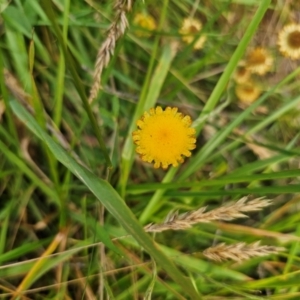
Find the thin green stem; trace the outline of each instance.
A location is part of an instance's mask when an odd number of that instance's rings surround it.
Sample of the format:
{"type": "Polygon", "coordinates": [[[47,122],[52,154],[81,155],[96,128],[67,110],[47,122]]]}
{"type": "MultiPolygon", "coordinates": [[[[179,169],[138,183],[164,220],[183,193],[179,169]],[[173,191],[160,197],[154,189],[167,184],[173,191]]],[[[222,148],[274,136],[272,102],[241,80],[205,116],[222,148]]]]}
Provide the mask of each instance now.
{"type": "Polygon", "coordinates": [[[4,70],[3,60],[2,56],[2,52],[0,52],[0,86],[2,95],[5,105],[6,109],[5,110],[6,116],[7,114],[8,126],[9,132],[16,142],[18,141],[18,136],[17,132],[13,119],[13,114],[12,114],[10,106],[9,107],[8,92],[5,83],[5,76],[3,72],[4,70]]]}

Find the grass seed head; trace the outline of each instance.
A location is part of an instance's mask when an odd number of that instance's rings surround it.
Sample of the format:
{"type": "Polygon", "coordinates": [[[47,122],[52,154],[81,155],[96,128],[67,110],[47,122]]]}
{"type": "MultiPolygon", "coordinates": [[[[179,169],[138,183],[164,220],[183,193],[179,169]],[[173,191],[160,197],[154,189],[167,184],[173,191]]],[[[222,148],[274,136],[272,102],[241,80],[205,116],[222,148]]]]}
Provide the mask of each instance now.
{"type": "Polygon", "coordinates": [[[230,245],[223,243],[217,245],[206,249],[203,253],[208,259],[220,262],[228,260],[231,260],[239,262],[247,260],[254,257],[266,256],[272,254],[276,254],[285,250],[286,249],[282,247],[268,246],[260,246],[260,240],[251,244],[247,244],[243,242],[230,245]]]}
{"type": "Polygon", "coordinates": [[[229,221],[240,218],[246,218],[247,216],[245,213],[256,211],[259,211],[271,204],[271,201],[262,197],[258,198],[248,201],[248,197],[244,197],[234,203],[231,203],[214,209],[210,211],[206,211],[207,207],[202,207],[196,210],[189,211],[181,214],[179,214],[177,210],[175,213],[171,212],[168,214],[163,223],[159,224],[148,224],[144,229],[148,232],[161,232],[167,230],[185,230],[191,228],[193,225],[201,223],[207,223],[215,221],[229,221]]]}

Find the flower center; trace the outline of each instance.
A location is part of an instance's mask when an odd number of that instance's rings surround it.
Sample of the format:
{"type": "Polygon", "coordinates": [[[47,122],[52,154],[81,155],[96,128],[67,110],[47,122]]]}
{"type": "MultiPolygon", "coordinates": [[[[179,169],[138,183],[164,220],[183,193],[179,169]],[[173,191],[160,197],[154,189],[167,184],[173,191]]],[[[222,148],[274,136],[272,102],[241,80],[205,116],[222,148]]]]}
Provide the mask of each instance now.
{"type": "Polygon", "coordinates": [[[244,67],[239,67],[237,71],[237,72],[239,76],[243,76],[247,73],[247,69],[244,67]]]}
{"type": "Polygon", "coordinates": [[[244,92],[250,94],[254,92],[254,91],[253,87],[246,86],[245,88],[244,86],[244,92]]]}
{"type": "Polygon", "coordinates": [[[167,129],[160,129],[160,131],[155,134],[154,139],[157,144],[164,145],[173,144],[174,138],[171,131],[167,129]]]}
{"type": "Polygon", "coordinates": [[[288,43],[291,48],[296,49],[300,48],[300,31],[295,31],[291,33],[290,33],[288,37],[288,43]]]}
{"type": "Polygon", "coordinates": [[[249,64],[253,65],[257,65],[264,64],[266,59],[265,55],[260,51],[255,51],[253,52],[249,55],[248,60],[249,64]]]}
{"type": "Polygon", "coordinates": [[[198,32],[198,28],[196,26],[192,25],[189,27],[189,33],[194,34],[196,34],[198,32]]]}

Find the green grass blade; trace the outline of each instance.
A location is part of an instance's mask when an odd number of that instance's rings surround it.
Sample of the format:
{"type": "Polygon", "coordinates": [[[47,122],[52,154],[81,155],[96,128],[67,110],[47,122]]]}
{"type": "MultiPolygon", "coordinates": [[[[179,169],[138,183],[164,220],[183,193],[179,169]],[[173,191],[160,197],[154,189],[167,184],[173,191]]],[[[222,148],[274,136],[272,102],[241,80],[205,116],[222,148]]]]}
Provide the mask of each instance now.
{"type": "MultiPolygon", "coordinates": [[[[58,64],[56,81],[55,100],[55,108],[53,120],[57,127],[59,128],[62,117],[63,100],[65,75],[65,71],[66,67],[65,64],[65,60],[62,49],[61,51],[60,49],[60,56],[58,64]]],[[[63,36],[64,42],[67,46],[68,23],[69,17],[70,4],[70,0],[66,1],[64,1],[64,6],[63,27],[63,36]]]]}
{"type": "Polygon", "coordinates": [[[111,168],[112,166],[108,152],[103,138],[101,130],[97,123],[87,99],[84,87],[79,76],[77,72],[75,63],[63,37],[63,34],[58,25],[56,21],[56,17],[53,9],[49,1],[43,0],[41,3],[44,9],[44,10],[52,24],[65,57],[65,59],[69,68],[75,84],[75,86],[82,101],[84,108],[86,111],[89,118],[99,145],[103,153],[106,162],[107,168],[111,168]]]}
{"type": "Polygon", "coordinates": [[[248,174],[236,176],[225,176],[222,178],[215,179],[190,182],[163,183],[150,183],[134,185],[129,185],[127,191],[130,193],[139,191],[144,192],[155,191],[159,189],[164,190],[168,189],[189,188],[193,187],[195,188],[213,186],[224,186],[228,184],[247,182],[255,181],[268,180],[280,179],[287,178],[292,178],[300,176],[300,169],[291,170],[271,173],[267,173],[248,175],[248,174]]]}
{"type": "Polygon", "coordinates": [[[33,118],[19,103],[12,101],[11,104],[12,109],[17,116],[24,122],[31,131],[44,141],[57,159],[87,186],[96,197],[119,222],[125,229],[128,233],[132,235],[143,248],[156,260],[157,264],[161,266],[176,283],[181,286],[186,293],[193,299],[200,299],[199,295],[195,290],[190,281],[182,275],[182,274],[168,258],[157,247],[153,242],[149,235],[145,233],[142,227],[138,222],[133,214],[119,195],[109,183],[99,178],[81,166],[71,157],[43,131],[33,118]]]}
{"type": "Polygon", "coordinates": [[[237,196],[241,195],[245,196],[246,195],[258,195],[263,196],[273,194],[281,194],[300,193],[300,186],[297,184],[290,184],[292,185],[280,186],[263,187],[247,188],[236,188],[231,190],[217,189],[213,189],[205,191],[171,191],[165,194],[165,197],[170,197],[170,198],[174,197],[178,198],[183,197],[181,198],[188,197],[216,196],[233,195],[237,195],[237,196]]]}
{"type": "Polygon", "coordinates": [[[53,201],[58,205],[60,204],[59,198],[57,194],[53,188],[48,185],[39,178],[24,162],[24,161],[13,152],[0,140],[0,149],[1,153],[5,155],[8,160],[15,165],[37,186],[53,201]]]}
{"type": "Polygon", "coordinates": [[[15,125],[13,121],[11,110],[9,104],[9,100],[8,93],[7,89],[5,85],[4,74],[4,68],[2,55],[2,51],[0,49],[0,86],[1,92],[6,108],[6,113],[8,120],[8,126],[10,135],[14,138],[15,141],[17,141],[17,133],[15,125]]]}

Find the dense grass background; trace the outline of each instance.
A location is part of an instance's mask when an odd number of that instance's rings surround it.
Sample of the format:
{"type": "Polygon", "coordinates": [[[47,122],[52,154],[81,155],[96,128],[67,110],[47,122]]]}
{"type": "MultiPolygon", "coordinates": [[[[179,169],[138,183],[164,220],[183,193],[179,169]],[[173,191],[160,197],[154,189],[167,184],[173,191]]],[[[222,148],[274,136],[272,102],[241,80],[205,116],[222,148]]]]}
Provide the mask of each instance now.
{"type": "Polygon", "coordinates": [[[114,7],[111,1],[14,0],[1,2],[0,79],[0,290],[3,298],[33,299],[299,299],[299,240],[299,175],[299,64],[281,56],[276,47],[277,34],[285,23],[300,21],[296,1],[244,0],[187,1],[172,0],[134,1],[132,9],[127,15],[130,27],[117,43],[115,51],[101,78],[102,89],[93,104],[87,104],[97,52],[113,19],[114,7]],[[191,116],[198,134],[197,147],[181,167],[158,171],[137,157],[131,137],[136,121],[144,111],[157,105],[178,107],[180,111],[191,116]],[[188,211],[207,206],[212,209],[247,195],[254,197],[264,196],[273,200],[273,205],[259,212],[249,214],[249,218],[226,223],[220,222],[199,224],[186,231],[168,231],[151,235],[145,233],[142,226],[163,221],[171,210],[188,211]],[[259,99],[250,106],[241,106],[234,92],[233,72],[248,48],[261,45],[271,51],[275,59],[273,71],[259,78],[264,91],[259,99]],[[231,244],[239,242],[251,243],[259,240],[263,244],[286,247],[286,252],[266,257],[255,257],[241,263],[226,262],[218,263],[208,261],[201,252],[220,242],[231,244]],[[207,40],[203,49],[195,52],[192,45],[183,44],[178,32],[183,19],[192,15],[202,21],[207,40]],[[157,21],[157,28],[148,38],[137,34],[138,27],[133,24],[134,15],[147,11],[157,21]]]}

